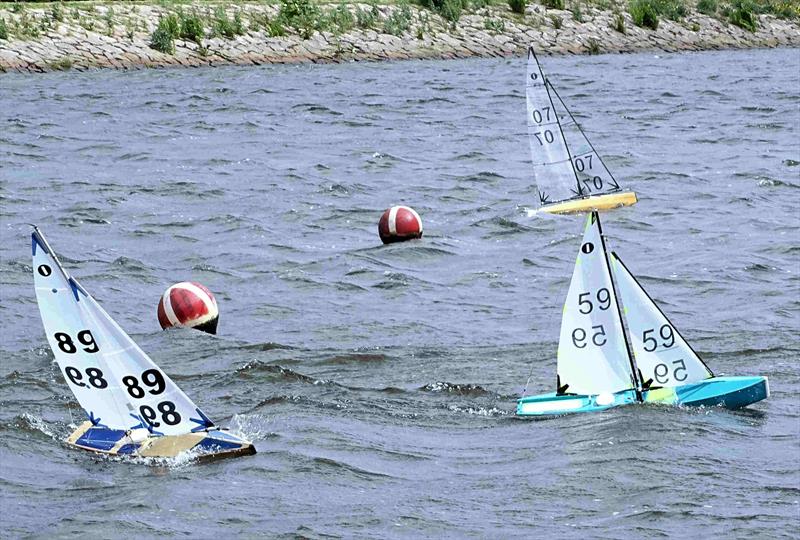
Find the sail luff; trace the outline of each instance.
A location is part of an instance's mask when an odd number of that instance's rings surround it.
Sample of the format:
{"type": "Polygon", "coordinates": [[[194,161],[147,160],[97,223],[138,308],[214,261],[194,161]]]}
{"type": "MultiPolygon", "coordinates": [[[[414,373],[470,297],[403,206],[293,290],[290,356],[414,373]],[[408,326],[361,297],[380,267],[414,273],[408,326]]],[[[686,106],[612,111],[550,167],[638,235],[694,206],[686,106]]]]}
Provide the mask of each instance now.
{"type": "MultiPolygon", "coordinates": [[[[563,100],[555,87],[547,81],[547,86],[553,89],[553,91],[572,121],[572,125],[576,127],[583,137],[604,168],[615,184],[615,189],[620,189],[619,184],[611,171],[607,166],[584,131],[581,126],[563,100]]],[[[579,192],[583,192],[579,182],[579,192]]],[[[567,143],[565,137],[565,143],[569,150],[569,144],[567,143]]]]}
{"type": "Polygon", "coordinates": [[[623,334],[629,363],[631,370],[631,375],[634,389],[635,389],[637,401],[642,401],[642,387],[638,375],[638,370],[632,350],[631,344],[619,299],[619,293],[617,289],[617,285],[614,279],[609,259],[609,256],[598,212],[593,211],[592,214],[597,223],[599,229],[604,262],[610,277],[611,286],[613,294],[612,296],[616,305],[616,312],[619,318],[619,323],[623,334]]]}

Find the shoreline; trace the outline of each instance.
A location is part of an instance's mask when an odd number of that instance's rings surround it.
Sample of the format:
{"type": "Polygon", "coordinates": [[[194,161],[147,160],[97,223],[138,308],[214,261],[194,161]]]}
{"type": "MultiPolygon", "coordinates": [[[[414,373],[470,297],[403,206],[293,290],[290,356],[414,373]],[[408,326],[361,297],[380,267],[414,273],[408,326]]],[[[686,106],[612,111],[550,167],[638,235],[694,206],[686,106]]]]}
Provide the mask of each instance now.
{"type": "Polygon", "coordinates": [[[615,7],[609,10],[581,4],[578,11],[550,9],[538,4],[527,5],[524,15],[513,13],[507,4],[488,5],[462,14],[455,23],[432,11],[415,5],[335,4],[316,4],[321,12],[351,20],[350,26],[311,29],[288,25],[276,26],[281,8],[280,4],[230,3],[213,5],[196,2],[171,6],[142,4],[26,4],[16,11],[7,4],[0,6],[0,17],[10,31],[6,39],[0,39],[0,72],[32,73],[74,69],[79,71],[97,68],[130,69],[161,67],[184,67],[269,64],[515,56],[524,54],[530,43],[544,54],[600,54],[656,50],[669,52],[745,48],[800,47],[800,22],[758,14],[758,28],[753,32],[690,9],[679,21],[660,19],[656,30],[635,26],[630,13],[615,7]],[[157,51],[152,45],[160,19],[176,12],[206,16],[206,26],[216,15],[239,27],[225,35],[204,26],[199,39],[173,39],[174,53],[157,51]],[[363,25],[361,16],[370,17],[363,25]]]}

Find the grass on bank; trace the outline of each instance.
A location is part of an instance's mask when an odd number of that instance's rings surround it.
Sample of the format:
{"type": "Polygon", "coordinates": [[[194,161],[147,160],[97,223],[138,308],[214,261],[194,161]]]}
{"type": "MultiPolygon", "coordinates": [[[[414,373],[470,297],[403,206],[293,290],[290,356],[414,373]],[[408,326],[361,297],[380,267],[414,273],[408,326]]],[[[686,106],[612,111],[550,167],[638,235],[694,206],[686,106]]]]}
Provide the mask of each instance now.
{"type": "MultiPolygon", "coordinates": [[[[196,43],[203,53],[203,40],[216,37],[232,39],[251,31],[263,30],[270,37],[282,36],[292,31],[308,39],[316,32],[330,32],[338,36],[354,29],[371,29],[400,37],[410,32],[420,39],[434,31],[429,14],[421,12],[415,17],[408,0],[370,0],[333,4],[312,0],[268,0],[257,2],[192,2],[188,0],[156,0],[151,4],[166,11],[150,34],[150,44],[154,49],[173,54],[177,39],[196,43]],[[270,16],[263,10],[251,10],[248,6],[277,6],[277,15],[270,16]]],[[[571,11],[574,22],[583,22],[585,9],[614,10],[613,29],[625,34],[625,21],[617,9],[626,3],[634,25],[655,30],[662,19],[680,20],[689,14],[690,8],[751,31],[757,31],[759,14],[771,14],[783,19],[797,19],[800,15],[800,0],[535,0],[547,9],[571,11]]],[[[136,33],[148,31],[145,20],[138,15],[142,5],[134,2],[91,2],[81,1],[43,2],[20,1],[11,3],[0,1],[0,40],[37,38],[67,23],[110,36],[122,34],[132,41],[136,33]],[[15,16],[5,17],[4,10],[10,11],[15,16]]],[[[563,19],[555,14],[538,16],[527,11],[531,0],[412,0],[415,4],[439,16],[453,28],[464,13],[478,13],[486,7],[506,8],[510,13],[519,17],[518,21],[537,27],[549,20],[556,29],[562,27],[563,19]]],[[[486,13],[486,30],[496,34],[504,31],[506,15],[496,9],[486,13]]]]}

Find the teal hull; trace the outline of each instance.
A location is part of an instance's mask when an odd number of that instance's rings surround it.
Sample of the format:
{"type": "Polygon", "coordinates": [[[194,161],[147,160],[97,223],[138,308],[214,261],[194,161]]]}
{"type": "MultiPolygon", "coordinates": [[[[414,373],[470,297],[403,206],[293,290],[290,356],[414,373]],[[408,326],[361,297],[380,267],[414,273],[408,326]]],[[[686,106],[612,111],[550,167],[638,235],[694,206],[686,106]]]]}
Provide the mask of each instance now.
{"type": "MultiPolygon", "coordinates": [[[[642,399],[644,403],[680,406],[720,406],[730,409],[738,409],[767,398],[769,394],[769,385],[766,377],[715,377],[695,383],[673,388],[661,388],[643,392],[642,399]]],[[[616,407],[637,403],[635,391],[627,390],[613,394],[587,395],[557,395],[553,393],[524,397],[518,400],[516,415],[521,416],[554,416],[568,414],[600,411],[616,407]]]]}

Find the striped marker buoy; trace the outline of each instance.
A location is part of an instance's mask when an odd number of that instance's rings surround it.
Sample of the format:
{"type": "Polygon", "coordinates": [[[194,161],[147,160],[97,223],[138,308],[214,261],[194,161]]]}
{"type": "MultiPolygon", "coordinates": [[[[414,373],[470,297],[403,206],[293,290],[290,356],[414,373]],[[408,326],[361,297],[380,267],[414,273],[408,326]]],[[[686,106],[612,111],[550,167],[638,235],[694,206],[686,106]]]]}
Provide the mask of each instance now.
{"type": "Polygon", "coordinates": [[[162,329],[178,326],[183,326],[197,329],[212,334],[216,334],[219,317],[218,306],[212,293],[202,284],[195,282],[180,282],[168,288],[164,293],[159,301],[157,311],[158,319],[162,329]]]}
{"type": "Polygon", "coordinates": [[[403,241],[421,237],[423,233],[422,221],[418,213],[410,207],[404,206],[393,206],[384,212],[379,221],[378,230],[381,239],[384,244],[403,241]]]}

